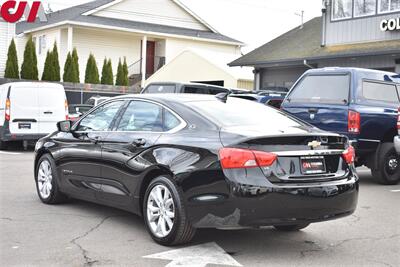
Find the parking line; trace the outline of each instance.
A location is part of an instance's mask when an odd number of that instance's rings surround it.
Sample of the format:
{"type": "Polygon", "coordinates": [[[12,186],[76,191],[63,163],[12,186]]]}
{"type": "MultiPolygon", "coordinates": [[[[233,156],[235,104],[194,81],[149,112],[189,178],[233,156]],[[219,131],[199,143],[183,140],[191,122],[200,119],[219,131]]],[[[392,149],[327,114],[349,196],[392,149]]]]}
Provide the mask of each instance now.
{"type": "Polygon", "coordinates": [[[10,152],[0,151],[0,154],[13,155],[20,155],[23,153],[10,152]]]}
{"type": "Polygon", "coordinates": [[[396,190],[391,190],[391,192],[396,193],[400,192],[400,189],[396,190]]]}

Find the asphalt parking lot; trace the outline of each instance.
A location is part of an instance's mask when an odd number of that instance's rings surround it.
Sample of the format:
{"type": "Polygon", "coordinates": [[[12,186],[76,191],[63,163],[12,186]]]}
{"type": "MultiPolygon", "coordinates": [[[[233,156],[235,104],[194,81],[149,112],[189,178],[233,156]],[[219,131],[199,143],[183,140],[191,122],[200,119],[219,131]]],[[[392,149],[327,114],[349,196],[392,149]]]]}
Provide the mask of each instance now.
{"type": "Polygon", "coordinates": [[[165,247],[155,244],[147,233],[140,217],[122,211],[80,201],[72,201],[64,205],[50,206],[42,204],[37,197],[33,177],[33,152],[0,152],[0,266],[95,266],[102,265],[125,266],[220,266],[228,265],[239,266],[400,266],[400,186],[382,186],[374,183],[368,169],[360,169],[361,185],[358,209],[352,216],[343,219],[312,225],[301,232],[283,233],[273,229],[228,231],[214,230],[200,230],[190,245],[172,248],[165,247]]]}

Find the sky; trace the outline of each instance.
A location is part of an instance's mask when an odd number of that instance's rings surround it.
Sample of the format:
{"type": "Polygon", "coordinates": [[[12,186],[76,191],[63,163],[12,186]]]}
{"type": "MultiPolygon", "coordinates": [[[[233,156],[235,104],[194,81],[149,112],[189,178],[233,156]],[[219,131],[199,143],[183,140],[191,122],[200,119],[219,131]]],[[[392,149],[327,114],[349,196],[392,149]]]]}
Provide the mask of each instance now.
{"type": "MultiPolygon", "coordinates": [[[[180,0],[187,6],[201,17],[216,29],[223,34],[243,42],[247,45],[241,50],[246,53],[262,45],[297,26],[301,26],[301,17],[297,15],[304,11],[304,22],[321,15],[322,0],[180,0]]],[[[91,1],[71,0],[67,1],[63,0],[45,0],[44,3],[49,3],[53,11],[91,1]]]]}

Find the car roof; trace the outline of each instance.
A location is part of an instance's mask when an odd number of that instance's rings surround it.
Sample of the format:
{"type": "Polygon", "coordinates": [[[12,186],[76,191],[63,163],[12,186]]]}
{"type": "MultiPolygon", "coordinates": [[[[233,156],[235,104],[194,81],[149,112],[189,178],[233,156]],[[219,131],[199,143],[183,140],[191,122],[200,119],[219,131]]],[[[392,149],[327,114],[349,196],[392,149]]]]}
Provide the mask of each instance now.
{"type": "Polygon", "coordinates": [[[200,83],[196,83],[178,82],[154,82],[147,85],[146,88],[152,85],[174,85],[183,86],[181,85],[188,86],[192,86],[205,87],[209,87],[223,89],[228,90],[230,89],[221,86],[208,84],[200,83]]]}
{"type": "Polygon", "coordinates": [[[351,67],[328,67],[324,68],[312,69],[307,71],[308,73],[319,72],[368,72],[372,73],[379,74],[396,75],[396,73],[392,72],[378,70],[361,68],[351,67]]]}
{"type": "Polygon", "coordinates": [[[150,100],[162,102],[178,102],[183,103],[187,102],[204,101],[218,101],[218,100],[214,95],[192,94],[184,94],[186,93],[178,94],[171,94],[165,93],[167,94],[132,94],[114,97],[111,99],[137,99],[150,100]]]}

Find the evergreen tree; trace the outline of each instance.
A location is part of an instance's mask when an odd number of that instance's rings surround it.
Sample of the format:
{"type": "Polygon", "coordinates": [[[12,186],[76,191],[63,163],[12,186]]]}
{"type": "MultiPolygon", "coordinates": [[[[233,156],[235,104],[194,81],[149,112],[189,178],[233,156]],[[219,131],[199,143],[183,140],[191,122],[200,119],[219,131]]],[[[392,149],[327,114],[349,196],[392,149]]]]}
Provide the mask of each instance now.
{"type": "Polygon", "coordinates": [[[34,80],[38,80],[38,75],[37,60],[35,44],[33,43],[32,36],[27,42],[25,47],[24,54],[24,58],[23,63],[21,69],[21,78],[23,79],[34,80]]]}
{"type": "Polygon", "coordinates": [[[57,44],[58,43],[54,42],[53,51],[52,49],[51,55],[52,69],[53,67],[52,74],[52,80],[50,81],[59,81],[61,80],[60,73],[60,68],[58,51],[57,44]]]}
{"type": "Polygon", "coordinates": [[[106,58],[105,57],[103,65],[102,70],[101,84],[108,85],[113,85],[113,77],[112,68],[110,68],[109,60],[108,62],[106,58]]]}
{"type": "Polygon", "coordinates": [[[6,78],[15,79],[19,79],[19,71],[18,60],[15,42],[13,38],[8,49],[8,53],[4,77],[6,78]]]}
{"type": "Polygon", "coordinates": [[[110,74],[110,85],[114,85],[114,77],[113,73],[112,62],[110,58],[107,63],[108,67],[108,70],[110,74]]]}
{"type": "Polygon", "coordinates": [[[80,81],[79,63],[79,59],[78,55],[77,50],[78,49],[74,48],[72,54],[72,60],[73,58],[72,64],[74,65],[73,67],[75,74],[74,72],[74,77],[77,77],[76,83],[79,83],[80,81]]]}
{"type": "Polygon", "coordinates": [[[118,68],[117,68],[116,85],[119,86],[123,86],[124,80],[123,82],[124,78],[123,79],[124,75],[123,66],[121,62],[121,59],[119,59],[118,68]]]}
{"type": "Polygon", "coordinates": [[[55,75],[55,71],[53,63],[53,52],[49,51],[47,51],[43,72],[41,80],[46,81],[54,81],[55,75]]]}
{"type": "Polygon", "coordinates": [[[64,66],[63,81],[66,82],[72,82],[72,77],[71,73],[72,67],[72,57],[70,51],[67,55],[67,57],[64,66]]]}
{"type": "Polygon", "coordinates": [[[128,70],[128,66],[126,61],[126,57],[124,58],[123,71],[124,75],[123,80],[123,84],[124,86],[128,86],[129,84],[128,70]]]}
{"type": "Polygon", "coordinates": [[[97,64],[94,56],[92,55],[94,54],[90,54],[90,55],[87,62],[85,76],[85,83],[94,84],[100,84],[99,75],[97,64]]]}

